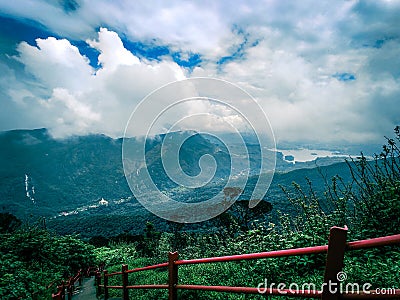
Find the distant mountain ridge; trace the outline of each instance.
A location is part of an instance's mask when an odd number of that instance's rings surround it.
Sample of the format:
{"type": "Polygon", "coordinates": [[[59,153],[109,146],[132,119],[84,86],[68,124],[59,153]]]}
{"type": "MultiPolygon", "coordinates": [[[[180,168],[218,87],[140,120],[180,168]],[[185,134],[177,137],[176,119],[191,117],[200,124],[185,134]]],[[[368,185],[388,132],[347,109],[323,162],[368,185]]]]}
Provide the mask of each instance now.
{"type": "MultiPolygon", "coordinates": [[[[0,204],[3,211],[11,212],[22,218],[29,215],[51,217],[70,212],[76,212],[80,208],[82,213],[90,211],[89,207],[96,207],[102,197],[110,202],[109,206],[100,207],[97,211],[104,213],[133,213],[141,207],[134,198],[126,181],[122,165],[122,139],[114,139],[104,135],[97,135],[77,136],[62,140],[53,139],[45,128],[34,130],[15,130],[0,133],[0,204]]],[[[216,174],[216,182],[230,174],[230,158],[226,148],[211,142],[207,137],[199,134],[181,132],[176,134],[186,134],[191,136],[184,144],[179,155],[181,168],[189,175],[195,175],[200,171],[198,161],[203,154],[211,154],[219,162],[216,174]]],[[[152,140],[146,141],[146,157],[149,170],[160,183],[166,191],[177,187],[163,183],[166,175],[162,168],[161,157],[161,141],[166,136],[160,136],[152,140]]],[[[309,171],[301,170],[284,174],[279,174],[296,168],[305,167],[314,168],[316,163],[324,164],[324,159],[308,163],[294,165],[283,160],[282,154],[277,153],[277,172],[274,179],[274,184],[278,180],[286,182],[296,174],[294,179],[301,180],[301,176],[309,171]]],[[[255,160],[251,164],[258,165],[259,145],[249,144],[250,158],[255,160]]],[[[183,197],[198,197],[178,190],[177,194],[183,197]]],[[[197,191],[207,197],[212,188],[197,191]]],[[[271,191],[279,192],[275,187],[271,186],[271,191]]],[[[326,160],[325,163],[331,163],[335,160],[326,160]]],[[[218,190],[218,184],[213,187],[218,190]]]]}
{"type": "Polygon", "coordinates": [[[126,184],[121,165],[121,140],[114,140],[103,135],[93,135],[82,137],[75,137],[64,140],[53,140],[45,129],[36,130],[19,130],[0,133],[0,142],[2,146],[0,150],[0,199],[3,210],[7,210],[20,216],[30,214],[47,216],[54,215],[57,211],[82,205],[106,195],[113,198],[129,195],[130,191],[126,184]],[[35,187],[35,196],[36,204],[27,201],[25,186],[24,182],[25,176],[29,177],[35,187]]]}

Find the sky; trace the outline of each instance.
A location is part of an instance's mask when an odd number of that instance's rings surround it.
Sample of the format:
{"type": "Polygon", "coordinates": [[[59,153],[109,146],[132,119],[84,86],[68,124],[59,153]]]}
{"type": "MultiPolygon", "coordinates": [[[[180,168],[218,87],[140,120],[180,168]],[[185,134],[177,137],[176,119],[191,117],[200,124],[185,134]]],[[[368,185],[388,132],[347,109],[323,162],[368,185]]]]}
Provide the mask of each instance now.
{"type": "MultiPolygon", "coordinates": [[[[296,142],[340,144],[351,143],[380,143],[400,122],[400,1],[284,1],[280,0],[220,1],[158,1],[22,0],[18,1],[0,1],[0,130],[46,128],[56,138],[93,133],[100,133],[115,137],[122,136],[129,116],[142,99],[165,84],[189,78],[208,77],[229,81],[248,92],[266,113],[278,142],[296,142]]],[[[203,105],[200,111],[211,110],[222,111],[211,105],[203,105]]],[[[197,121],[199,130],[207,124],[197,121]]],[[[219,112],[223,119],[232,117],[219,112]]]]}

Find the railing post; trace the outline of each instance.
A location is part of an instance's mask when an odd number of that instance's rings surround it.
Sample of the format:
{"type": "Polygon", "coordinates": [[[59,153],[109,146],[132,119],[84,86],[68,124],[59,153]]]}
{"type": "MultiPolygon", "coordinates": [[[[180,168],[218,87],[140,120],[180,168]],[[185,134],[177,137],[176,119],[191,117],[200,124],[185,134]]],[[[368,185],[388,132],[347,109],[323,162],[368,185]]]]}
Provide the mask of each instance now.
{"type": "Polygon", "coordinates": [[[95,276],[96,276],[96,280],[94,281],[96,281],[97,289],[97,294],[100,295],[101,295],[102,291],[101,290],[101,275],[99,271],[96,271],[95,276]]]}
{"type": "Polygon", "coordinates": [[[73,286],[73,277],[70,277],[67,284],[67,288],[68,300],[72,300],[73,286]]]}
{"type": "Polygon", "coordinates": [[[58,300],[62,300],[63,299],[63,295],[64,285],[62,281],[61,285],[59,285],[57,286],[57,290],[56,294],[52,294],[52,299],[58,300]]]}
{"type": "Polygon", "coordinates": [[[109,298],[108,283],[108,277],[107,275],[108,271],[106,270],[103,271],[104,279],[104,299],[107,300],[109,298]]]}
{"type": "Polygon", "coordinates": [[[122,275],[123,293],[123,300],[129,300],[129,290],[127,289],[128,283],[128,273],[125,272],[128,270],[128,265],[124,264],[122,266],[122,275]]]}
{"type": "Polygon", "coordinates": [[[170,252],[168,256],[168,263],[169,261],[168,270],[168,286],[169,284],[168,293],[168,299],[171,300],[177,300],[177,291],[176,286],[178,282],[178,267],[175,263],[178,259],[178,252],[170,252]]]}
{"type": "Polygon", "coordinates": [[[82,285],[82,281],[83,273],[81,268],[78,272],[79,285],[81,286],[82,285]]]}
{"type": "Polygon", "coordinates": [[[330,228],[330,233],[328,247],[324,280],[322,295],[321,300],[338,300],[340,297],[340,273],[343,268],[343,263],[346,246],[347,230],[348,230],[346,225],[344,228],[336,227],[337,226],[330,228]]]}
{"type": "Polygon", "coordinates": [[[62,300],[66,299],[65,298],[65,284],[63,280],[61,283],[61,291],[60,295],[62,300]]]}

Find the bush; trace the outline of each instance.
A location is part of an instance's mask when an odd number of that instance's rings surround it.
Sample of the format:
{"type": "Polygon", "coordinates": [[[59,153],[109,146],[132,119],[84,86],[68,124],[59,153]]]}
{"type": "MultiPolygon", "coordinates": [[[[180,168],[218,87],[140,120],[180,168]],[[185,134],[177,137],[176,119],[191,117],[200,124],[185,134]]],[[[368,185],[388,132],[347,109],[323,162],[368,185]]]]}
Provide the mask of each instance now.
{"type": "Polygon", "coordinates": [[[54,235],[44,229],[35,227],[31,228],[22,228],[10,234],[1,234],[0,239],[0,299],[14,299],[21,297],[24,299],[46,299],[53,292],[47,288],[50,283],[60,281],[64,275],[74,275],[79,269],[94,265],[95,261],[95,257],[93,252],[94,247],[85,243],[75,236],[60,236],[54,235]]]}

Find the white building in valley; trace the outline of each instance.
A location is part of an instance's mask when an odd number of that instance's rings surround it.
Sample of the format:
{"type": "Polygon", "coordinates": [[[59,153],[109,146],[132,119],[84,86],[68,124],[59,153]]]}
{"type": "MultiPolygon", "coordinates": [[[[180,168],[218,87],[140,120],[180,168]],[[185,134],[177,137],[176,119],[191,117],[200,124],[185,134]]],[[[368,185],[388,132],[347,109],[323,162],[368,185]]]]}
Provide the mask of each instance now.
{"type": "Polygon", "coordinates": [[[99,201],[99,205],[101,205],[108,206],[109,202],[103,198],[99,201]]]}

